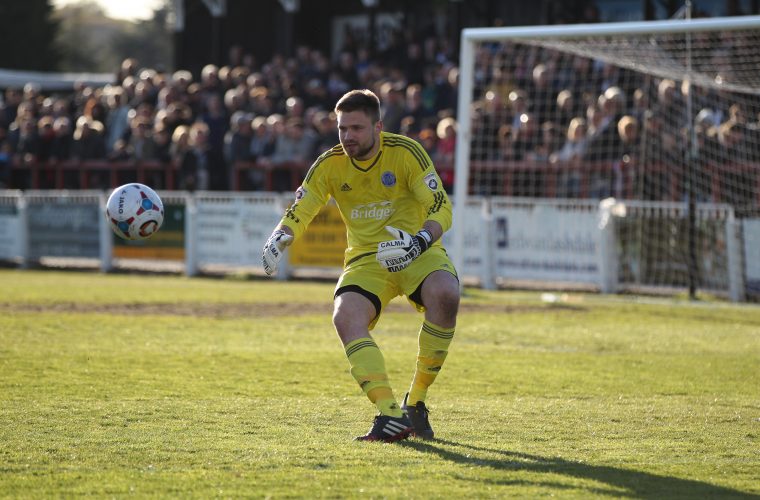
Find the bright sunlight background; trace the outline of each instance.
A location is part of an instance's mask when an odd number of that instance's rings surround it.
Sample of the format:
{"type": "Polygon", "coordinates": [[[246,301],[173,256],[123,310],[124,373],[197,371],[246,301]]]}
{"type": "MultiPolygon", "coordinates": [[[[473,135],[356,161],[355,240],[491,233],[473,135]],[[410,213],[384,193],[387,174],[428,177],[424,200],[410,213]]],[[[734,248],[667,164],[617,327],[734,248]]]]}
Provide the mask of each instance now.
{"type": "MultiPolygon", "coordinates": [[[[157,8],[163,3],[162,0],[130,0],[126,1],[120,0],[92,0],[102,8],[107,16],[116,19],[123,19],[132,21],[150,19],[153,14],[153,10],[157,8]]],[[[53,5],[57,8],[70,4],[81,2],[83,0],[53,0],[53,5]]]]}

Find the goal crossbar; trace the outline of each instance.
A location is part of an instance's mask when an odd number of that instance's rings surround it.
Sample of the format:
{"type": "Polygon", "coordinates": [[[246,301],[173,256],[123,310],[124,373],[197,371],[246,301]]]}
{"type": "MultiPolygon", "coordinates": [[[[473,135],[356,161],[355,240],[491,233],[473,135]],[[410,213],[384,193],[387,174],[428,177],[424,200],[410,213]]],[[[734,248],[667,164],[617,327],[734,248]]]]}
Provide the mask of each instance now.
{"type": "Polygon", "coordinates": [[[729,31],[755,28],[760,27],[760,16],[735,16],[737,17],[703,18],[688,20],[675,20],[645,21],[547,26],[532,26],[489,28],[464,28],[461,37],[462,41],[482,42],[509,39],[527,39],[534,38],[538,35],[542,38],[569,38],[614,35],[630,35],[716,31],[722,30],[729,31]]]}

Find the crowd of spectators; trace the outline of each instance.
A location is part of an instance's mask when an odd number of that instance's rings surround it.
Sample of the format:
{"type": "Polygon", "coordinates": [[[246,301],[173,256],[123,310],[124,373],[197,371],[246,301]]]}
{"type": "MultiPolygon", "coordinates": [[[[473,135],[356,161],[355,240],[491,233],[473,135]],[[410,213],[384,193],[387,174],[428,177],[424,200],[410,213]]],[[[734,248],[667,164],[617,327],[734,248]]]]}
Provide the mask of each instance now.
{"type": "MultiPolygon", "coordinates": [[[[231,51],[228,66],[206,65],[197,78],[184,69],[169,73],[141,67],[133,58],[123,61],[113,84],[101,88],[79,85],[70,93],[46,96],[32,83],[21,89],[6,89],[0,111],[0,185],[29,188],[29,179],[20,168],[11,177],[9,165],[95,160],[117,162],[156,162],[176,169],[175,186],[164,185],[166,177],[157,174],[150,182],[158,189],[211,190],[243,189],[288,191],[295,188],[290,170],[281,167],[298,165],[302,176],[316,156],[338,143],[333,105],[350,88],[372,88],[382,100],[385,130],[405,134],[419,141],[431,156],[447,188],[452,188],[454,151],[458,126],[456,113],[459,70],[451,46],[433,36],[420,41],[409,38],[374,56],[363,46],[346,46],[333,61],[321,51],[301,45],[292,58],[277,56],[259,66],[238,50],[231,51]],[[242,161],[251,166],[238,176],[234,167],[242,161]]],[[[741,99],[725,92],[653,76],[554,49],[505,43],[483,45],[476,54],[474,98],[472,105],[471,182],[477,193],[598,198],[631,194],[650,199],[679,199],[684,193],[673,193],[676,178],[684,178],[691,120],[702,163],[724,164],[759,161],[760,127],[756,121],[758,102],[753,98],[741,99]],[[694,119],[686,115],[688,92],[694,104],[694,119]],[[551,193],[545,177],[553,172],[554,180],[551,193]],[[519,175],[505,176],[505,169],[512,169],[519,175]]],[[[727,171],[722,179],[724,193],[740,189],[757,177],[757,171],[727,171]]],[[[724,45],[714,44],[714,66],[727,74],[724,45]]],[[[106,178],[95,179],[90,187],[109,188],[106,178]]],[[[714,185],[701,187],[701,196],[709,198],[714,185]]],[[[78,188],[73,176],[65,187],[78,188]]],[[[42,187],[52,187],[49,179],[41,179],[42,187]]]]}
{"type": "MultiPolygon", "coordinates": [[[[333,105],[350,88],[374,88],[385,107],[385,130],[407,134],[415,138],[426,137],[426,143],[435,145],[439,133],[443,135],[440,160],[451,162],[457,78],[455,56],[441,39],[429,38],[421,41],[403,40],[372,58],[364,47],[345,47],[333,61],[322,52],[302,45],[291,58],[276,56],[260,66],[236,47],[231,50],[228,66],[205,65],[197,78],[184,69],[171,73],[141,67],[135,59],[124,60],[112,84],[101,88],[79,84],[70,92],[45,96],[33,82],[20,89],[6,88],[0,109],[0,185],[28,189],[31,178],[22,166],[36,164],[57,165],[68,161],[157,162],[176,171],[174,186],[164,186],[166,177],[159,172],[150,181],[156,188],[189,190],[272,189],[280,191],[294,189],[289,171],[281,166],[299,164],[303,175],[318,154],[339,143],[333,105]],[[234,165],[240,161],[252,166],[236,179],[234,165]],[[273,171],[266,185],[266,171],[273,171]]],[[[107,176],[94,177],[88,187],[109,189],[107,176]]],[[[78,188],[78,176],[67,174],[65,187],[78,188]]],[[[40,187],[52,187],[52,173],[39,179],[40,187]]],[[[437,146],[429,152],[438,160],[437,146]]]]}
{"type": "MultiPolygon", "coordinates": [[[[688,176],[695,177],[691,185],[699,199],[757,205],[760,166],[760,99],[755,94],[724,91],[717,85],[696,85],[621,67],[605,62],[550,48],[508,43],[482,45],[476,55],[473,114],[470,170],[474,191],[485,194],[504,193],[520,196],[548,196],[601,199],[608,196],[680,201],[687,197],[688,176]]],[[[749,46],[749,39],[717,36],[702,39],[699,71],[713,81],[741,81],[747,69],[733,65],[747,59],[733,56],[734,46],[749,46]]],[[[650,54],[641,54],[643,65],[650,54]]]]}

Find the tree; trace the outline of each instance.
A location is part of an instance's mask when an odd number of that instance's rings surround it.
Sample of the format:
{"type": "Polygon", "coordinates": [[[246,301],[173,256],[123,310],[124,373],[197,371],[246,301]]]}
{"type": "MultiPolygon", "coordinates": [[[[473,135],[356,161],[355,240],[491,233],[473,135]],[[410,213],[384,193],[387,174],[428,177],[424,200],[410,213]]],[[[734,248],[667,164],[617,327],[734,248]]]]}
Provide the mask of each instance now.
{"type": "Polygon", "coordinates": [[[21,1],[0,1],[0,64],[0,68],[48,71],[56,70],[59,56],[55,43],[58,25],[53,16],[53,8],[50,0],[25,0],[21,1]]]}
{"type": "Polygon", "coordinates": [[[117,33],[113,37],[111,46],[113,54],[120,61],[128,57],[134,57],[142,66],[167,69],[171,67],[172,53],[172,38],[167,26],[168,8],[164,6],[154,11],[154,18],[133,23],[124,30],[117,33]]]}
{"type": "Polygon", "coordinates": [[[133,22],[109,18],[97,4],[91,0],[82,0],[65,6],[56,13],[61,27],[57,41],[61,56],[60,70],[77,72],[116,72],[124,59],[132,57],[138,60],[141,66],[168,68],[171,61],[172,39],[167,27],[168,6],[166,4],[154,11],[154,17],[148,20],[133,22]]]}
{"type": "Polygon", "coordinates": [[[59,23],[59,32],[56,42],[61,56],[60,69],[65,71],[78,72],[107,72],[113,70],[113,66],[102,63],[107,57],[109,41],[114,31],[118,29],[112,21],[106,17],[102,9],[94,1],[83,1],[66,5],[56,13],[59,23]]]}

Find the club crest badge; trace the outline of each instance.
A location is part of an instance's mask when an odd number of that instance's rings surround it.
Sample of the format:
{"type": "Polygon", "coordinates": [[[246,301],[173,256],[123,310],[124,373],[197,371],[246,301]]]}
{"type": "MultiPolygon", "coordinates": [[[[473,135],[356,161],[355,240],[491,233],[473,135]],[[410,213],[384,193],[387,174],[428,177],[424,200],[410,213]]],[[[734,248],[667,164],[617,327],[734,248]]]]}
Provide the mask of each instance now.
{"type": "Polygon", "coordinates": [[[437,179],[435,173],[429,173],[429,174],[425,176],[423,181],[431,191],[437,191],[439,186],[438,180],[437,179]]]}
{"type": "Polygon", "coordinates": [[[396,177],[392,172],[388,171],[387,171],[382,174],[381,179],[382,184],[387,187],[391,187],[395,185],[396,183],[396,177]]]}
{"type": "Polygon", "coordinates": [[[307,192],[303,187],[304,186],[300,186],[296,191],[295,193],[295,197],[296,201],[300,200],[305,196],[307,192]]]}

